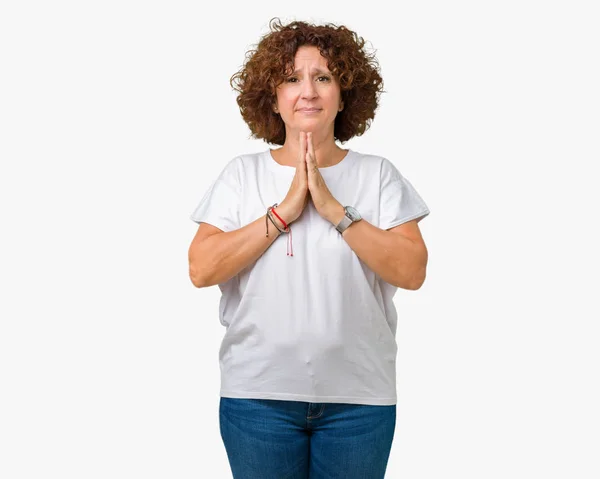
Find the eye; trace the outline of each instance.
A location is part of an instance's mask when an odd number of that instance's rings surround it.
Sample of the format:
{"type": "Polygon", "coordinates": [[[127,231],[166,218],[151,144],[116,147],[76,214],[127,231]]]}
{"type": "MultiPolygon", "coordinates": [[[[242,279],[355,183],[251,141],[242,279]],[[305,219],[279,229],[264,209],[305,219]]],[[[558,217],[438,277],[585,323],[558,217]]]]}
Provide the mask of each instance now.
{"type": "MultiPolygon", "coordinates": [[[[293,80],[297,80],[297,78],[295,77],[291,77],[285,80],[289,83],[293,80]]],[[[326,79],[324,80],[328,81],[330,80],[329,77],[325,76],[322,76],[318,78],[321,79],[326,79]]]]}

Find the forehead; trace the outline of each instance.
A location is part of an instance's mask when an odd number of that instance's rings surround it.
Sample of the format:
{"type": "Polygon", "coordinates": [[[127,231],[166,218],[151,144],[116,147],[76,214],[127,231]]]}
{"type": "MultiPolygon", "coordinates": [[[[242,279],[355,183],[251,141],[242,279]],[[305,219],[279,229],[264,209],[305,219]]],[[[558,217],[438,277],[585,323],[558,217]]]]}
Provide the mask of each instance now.
{"type": "Polygon", "coordinates": [[[308,68],[328,72],[327,59],[321,55],[319,49],[314,46],[301,46],[297,51],[294,59],[295,69],[304,69],[308,68]]]}

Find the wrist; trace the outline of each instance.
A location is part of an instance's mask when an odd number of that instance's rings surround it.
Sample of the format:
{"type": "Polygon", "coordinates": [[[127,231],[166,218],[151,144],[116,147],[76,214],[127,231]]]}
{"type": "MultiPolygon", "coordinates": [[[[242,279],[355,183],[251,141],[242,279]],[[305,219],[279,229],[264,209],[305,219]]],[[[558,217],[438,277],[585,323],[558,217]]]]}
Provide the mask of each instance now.
{"type": "Polygon", "coordinates": [[[290,225],[293,221],[290,214],[287,209],[283,206],[280,205],[276,207],[271,211],[273,218],[282,229],[285,229],[285,227],[290,225]],[[285,226],[281,220],[285,221],[286,224],[285,226]],[[277,215],[274,214],[276,211],[277,215]],[[277,214],[279,217],[278,219],[277,214]]]}
{"type": "Polygon", "coordinates": [[[338,225],[345,216],[345,208],[341,203],[337,202],[331,209],[330,213],[328,215],[328,219],[334,227],[338,225]]]}

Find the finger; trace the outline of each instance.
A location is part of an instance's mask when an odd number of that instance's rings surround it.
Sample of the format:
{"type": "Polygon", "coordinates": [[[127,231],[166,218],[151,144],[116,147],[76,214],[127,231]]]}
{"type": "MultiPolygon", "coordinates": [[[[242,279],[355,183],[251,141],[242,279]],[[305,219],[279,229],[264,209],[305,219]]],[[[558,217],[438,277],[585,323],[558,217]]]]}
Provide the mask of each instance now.
{"type": "Polygon", "coordinates": [[[306,155],[306,136],[305,132],[300,131],[300,145],[299,166],[301,174],[302,183],[305,187],[308,181],[307,176],[307,169],[305,157],[306,155]]]}
{"type": "Polygon", "coordinates": [[[299,141],[300,149],[299,156],[298,160],[299,166],[303,164],[304,158],[305,143],[304,136],[303,132],[300,132],[300,136],[299,141]]]}
{"type": "Polygon", "coordinates": [[[315,172],[316,168],[316,161],[314,149],[312,141],[312,132],[307,133],[307,149],[308,149],[306,157],[307,165],[308,170],[315,172]]]}
{"type": "Polygon", "coordinates": [[[304,161],[308,150],[308,140],[306,132],[301,132],[301,136],[303,140],[303,142],[301,148],[301,156],[304,161]]]}

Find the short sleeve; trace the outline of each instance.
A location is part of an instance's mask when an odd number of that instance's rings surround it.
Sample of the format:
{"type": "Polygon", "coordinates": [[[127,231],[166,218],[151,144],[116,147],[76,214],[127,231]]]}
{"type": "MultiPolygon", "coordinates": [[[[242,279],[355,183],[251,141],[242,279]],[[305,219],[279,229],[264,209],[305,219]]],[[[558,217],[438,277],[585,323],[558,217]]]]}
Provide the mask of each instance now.
{"type": "Polygon", "coordinates": [[[380,173],[380,209],[379,228],[386,230],[393,227],[414,219],[419,221],[429,214],[429,209],[425,202],[407,178],[402,175],[392,162],[383,157],[380,173]]]}
{"type": "Polygon", "coordinates": [[[200,222],[208,223],[226,232],[232,231],[241,227],[239,209],[240,211],[241,187],[239,176],[237,158],[233,158],[225,167],[207,190],[197,206],[190,216],[191,220],[199,224],[200,222]]]}

